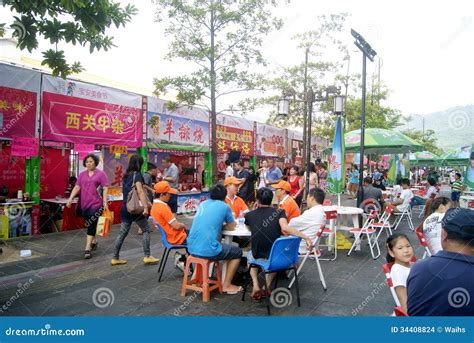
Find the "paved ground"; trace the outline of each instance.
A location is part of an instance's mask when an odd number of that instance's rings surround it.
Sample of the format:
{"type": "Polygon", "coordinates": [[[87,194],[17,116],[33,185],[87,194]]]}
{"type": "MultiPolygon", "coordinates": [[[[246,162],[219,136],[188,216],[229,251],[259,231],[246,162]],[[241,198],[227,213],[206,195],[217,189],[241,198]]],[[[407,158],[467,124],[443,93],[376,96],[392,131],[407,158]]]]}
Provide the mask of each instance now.
{"type": "MultiPolygon", "coordinates": [[[[83,260],[85,232],[80,230],[51,234],[4,243],[5,254],[0,257],[0,315],[18,316],[97,315],[128,315],[132,316],[147,315],[180,315],[187,316],[202,315],[233,316],[266,315],[265,303],[258,303],[248,298],[242,303],[240,295],[229,295],[213,293],[209,303],[204,304],[199,295],[189,291],[184,299],[180,295],[182,273],[174,267],[170,259],[161,283],[157,282],[157,266],[145,266],[142,262],[141,236],[133,229],[125,242],[121,256],[129,261],[127,265],[111,267],[110,261],[114,239],[118,232],[118,226],[113,226],[109,238],[99,238],[99,247],[91,260],[83,260]],[[34,256],[11,262],[7,255],[18,254],[20,249],[31,249],[34,256]]],[[[300,284],[302,307],[296,307],[296,296],[293,289],[293,301],[289,306],[272,310],[273,315],[322,316],[384,316],[390,314],[394,306],[381,266],[385,263],[385,236],[380,237],[382,256],[374,262],[366,244],[362,244],[362,250],[347,257],[347,251],[340,250],[338,258],[335,262],[322,261],[322,266],[328,288],[327,292],[322,289],[314,263],[308,261],[301,275],[300,284]]],[[[161,257],[163,250],[158,232],[151,234],[152,254],[156,257],[161,257]]],[[[405,224],[399,230],[408,234],[415,249],[416,257],[421,258],[422,250],[413,232],[409,231],[405,224]]],[[[193,218],[180,216],[179,220],[189,224],[193,218]]],[[[342,204],[353,205],[356,201],[344,199],[342,204]]],[[[287,286],[288,280],[280,280],[279,286],[287,286]]],[[[420,220],[415,216],[415,226],[420,220]]]]}

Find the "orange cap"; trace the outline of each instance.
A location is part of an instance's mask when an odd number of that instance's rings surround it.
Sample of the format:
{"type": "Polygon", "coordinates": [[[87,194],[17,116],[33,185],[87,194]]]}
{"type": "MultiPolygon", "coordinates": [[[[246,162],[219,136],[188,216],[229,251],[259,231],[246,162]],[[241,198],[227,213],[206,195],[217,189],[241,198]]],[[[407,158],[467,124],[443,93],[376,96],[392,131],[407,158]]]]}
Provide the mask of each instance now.
{"type": "Polygon", "coordinates": [[[167,181],[162,181],[155,184],[154,189],[156,193],[160,194],[164,193],[177,194],[177,190],[173,188],[172,189],[167,181]]]}
{"type": "Polygon", "coordinates": [[[283,180],[280,180],[278,183],[270,185],[275,189],[283,189],[288,192],[292,191],[291,190],[291,185],[287,182],[283,180]]]}
{"type": "Polygon", "coordinates": [[[224,186],[227,186],[231,184],[238,185],[242,183],[240,180],[233,176],[225,178],[224,182],[224,186]]]}

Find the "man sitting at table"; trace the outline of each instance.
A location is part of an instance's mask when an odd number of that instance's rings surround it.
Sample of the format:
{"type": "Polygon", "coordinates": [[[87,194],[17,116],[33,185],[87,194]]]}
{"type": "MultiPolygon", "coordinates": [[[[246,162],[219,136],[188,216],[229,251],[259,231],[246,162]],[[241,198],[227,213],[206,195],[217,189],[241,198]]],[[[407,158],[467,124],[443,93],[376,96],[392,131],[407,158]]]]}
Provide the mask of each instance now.
{"type": "Polygon", "coordinates": [[[234,176],[225,178],[224,183],[225,188],[226,187],[227,191],[227,195],[225,201],[231,208],[233,212],[236,219],[243,215],[249,211],[248,207],[244,201],[241,197],[237,196],[238,186],[243,183],[238,179],[234,176]]]}
{"type": "Polygon", "coordinates": [[[380,211],[383,207],[383,197],[381,189],[373,187],[372,177],[364,177],[364,184],[363,191],[364,189],[363,201],[362,201],[365,212],[368,213],[376,208],[380,211]],[[370,205],[371,203],[376,205],[370,205]]]}
{"type": "Polygon", "coordinates": [[[223,281],[223,291],[229,294],[236,294],[242,291],[242,287],[234,285],[231,282],[239,266],[242,255],[242,250],[238,247],[226,244],[221,244],[220,241],[222,230],[234,230],[236,223],[231,209],[225,202],[227,191],[223,185],[217,184],[210,189],[210,198],[199,205],[198,210],[194,218],[187,240],[188,250],[191,255],[211,260],[219,261],[222,260],[227,261],[227,270],[225,278],[223,281]]]}
{"type": "Polygon", "coordinates": [[[289,222],[293,218],[299,216],[301,213],[299,208],[297,204],[293,198],[289,194],[291,190],[291,185],[285,181],[281,180],[277,183],[272,185],[273,189],[275,189],[275,195],[279,202],[279,206],[277,207],[284,209],[289,222]]]}
{"type": "MultiPolygon", "coordinates": [[[[400,197],[393,200],[392,204],[396,206],[394,212],[401,213],[403,213],[410,205],[410,203],[413,197],[414,197],[413,193],[410,188],[410,181],[406,178],[405,178],[401,180],[401,184],[402,190],[400,197]]],[[[391,216],[391,220],[395,220],[394,216],[391,216]]]]}
{"type": "MultiPolygon", "coordinates": [[[[301,237],[305,241],[307,245],[311,246],[312,241],[306,234],[288,226],[285,210],[271,207],[273,197],[273,193],[269,188],[263,187],[258,190],[256,195],[257,203],[257,209],[250,212],[245,215],[245,224],[249,226],[251,233],[251,244],[252,250],[248,257],[249,262],[255,259],[268,259],[274,242],[283,234],[301,237]]],[[[252,268],[250,272],[253,284],[252,298],[259,300],[262,296],[258,280],[257,268],[252,268]]],[[[267,274],[267,285],[270,285],[276,273],[267,274]]]]}
{"type": "MultiPolygon", "coordinates": [[[[312,242],[316,237],[317,232],[322,224],[326,224],[326,215],[324,211],[323,203],[325,198],[325,192],[321,189],[316,187],[310,190],[307,200],[308,209],[301,214],[301,215],[290,220],[288,225],[292,228],[308,236],[312,242]]],[[[309,248],[307,242],[301,241],[299,250],[300,254],[305,254],[309,248]]]]}
{"type": "Polygon", "coordinates": [[[427,200],[428,199],[433,197],[437,195],[437,190],[435,186],[437,181],[433,178],[431,178],[427,180],[430,186],[427,191],[427,192],[425,196],[426,197],[414,196],[412,201],[411,203],[411,207],[425,205],[427,200]]]}
{"type": "MultiPolygon", "coordinates": [[[[172,194],[177,194],[177,190],[171,187],[167,181],[162,181],[155,184],[154,188],[155,194],[155,198],[150,213],[157,223],[162,227],[165,232],[167,240],[170,244],[177,245],[186,244],[187,233],[184,224],[178,221],[168,205],[172,194]]],[[[186,260],[186,256],[176,252],[174,261],[177,268],[184,271],[184,264],[186,260]]]]}

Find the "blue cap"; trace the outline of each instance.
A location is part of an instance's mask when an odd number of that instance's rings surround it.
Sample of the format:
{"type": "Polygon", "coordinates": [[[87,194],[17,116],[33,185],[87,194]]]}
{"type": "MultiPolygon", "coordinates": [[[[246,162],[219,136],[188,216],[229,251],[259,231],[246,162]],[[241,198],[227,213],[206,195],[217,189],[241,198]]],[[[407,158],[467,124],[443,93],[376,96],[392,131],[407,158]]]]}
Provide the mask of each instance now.
{"type": "Polygon", "coordinates": [[[459,208],[451,208],[446,212],[444,217],[442,221],[442,227],[447,231],[456,233],[467,239],[474,239],[474,210],[459,208]]]}

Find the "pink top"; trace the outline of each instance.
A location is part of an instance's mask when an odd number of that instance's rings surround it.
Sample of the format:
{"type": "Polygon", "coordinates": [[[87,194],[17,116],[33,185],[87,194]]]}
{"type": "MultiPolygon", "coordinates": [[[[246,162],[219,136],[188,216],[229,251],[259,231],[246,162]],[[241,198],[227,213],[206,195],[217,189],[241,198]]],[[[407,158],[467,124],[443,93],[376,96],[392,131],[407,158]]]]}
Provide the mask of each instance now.
{"type": "Polygon", "coordinates": [[[89,177],[88,170],[83,171],[78,177],[77,184],[80,188],[80,205],[82,209],[98,209],[102,207],[103,201],[100,196],[97,189],[99,186],[106,187],[108,183],[107,175],[102,171],[98,169],[95,169],[93,175],[89,177]]]}

